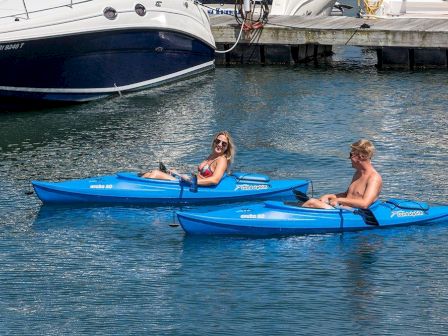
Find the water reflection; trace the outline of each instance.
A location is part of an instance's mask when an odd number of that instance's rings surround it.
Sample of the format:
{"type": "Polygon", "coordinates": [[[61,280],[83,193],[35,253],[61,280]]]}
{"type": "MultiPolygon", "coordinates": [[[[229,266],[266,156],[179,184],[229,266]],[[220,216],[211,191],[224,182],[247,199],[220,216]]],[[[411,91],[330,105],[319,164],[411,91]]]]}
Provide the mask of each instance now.
{"type": "MultiPolygon", "coordinates": [[[[158,143],[160,139],[171,140],[165,136],[173,133],[173,125],[182,125],[190,132],[195,132],[194,125],[194,120],[201,120],[209,114],[203,109],[191,109],[192,98],[194,99],[197,88],[208,89],[210,73],[197,78],[157,88],[107,100],[37,112],[3,114],[1,119],[0,128],[2,135],[0,139],[0,146],[1,152],[16,151],[31,151],[38,147],[55,145],[72,147],[77,148],[77,144],[92,141],[99,145],[104,145],[120,141],[137,141],[145,140],[147,144],[158,143]],[[175,105],[171,105],[173,101],[177,101],[175,105]],[[177,95],[181,91],[183,95],[177,95]]],[[[199,102],[200,108],[204,102],[199,102]]],[[[187,141],[193,140],[187,137],[187,141]]]]}
{"type": "Polygon", "coordinates": [[[381,316],[380,307],[372,309],[371,303],[377,299],[378,291],[378,287],[373,275],[377,268],[376,262],[379,260],[378,252],[385,246],[382,245],[381,236],[376,236],[374,233],[369,236],[362,235],[353,237],[354,236],[345,237],[341,235],[341,247],[346,255],[343,259],[346,279],[345,292],[349,310],[352,314],[352,320],[355,325],[363,328],[363,332],[367,332],[373,326],[377,325],[381,316]]]}
{"type": "Polygon", "coordinates": [[[81,205],[66,206],[48,205],[42,205],[40,208],[33,224],[33,228],[39,231],[43,231],[61,228],[68,228],[83,229],[84,227],[105,226],[109,226],[113,229],[119,226],[127,226],[124,231],[129,231],[133,226],[140,227],[147,227],[152,224],[156,227],[161,223],[167,223],[172,218],[172,214],[177,208],[165,207],[121,206],[81,205]]]}

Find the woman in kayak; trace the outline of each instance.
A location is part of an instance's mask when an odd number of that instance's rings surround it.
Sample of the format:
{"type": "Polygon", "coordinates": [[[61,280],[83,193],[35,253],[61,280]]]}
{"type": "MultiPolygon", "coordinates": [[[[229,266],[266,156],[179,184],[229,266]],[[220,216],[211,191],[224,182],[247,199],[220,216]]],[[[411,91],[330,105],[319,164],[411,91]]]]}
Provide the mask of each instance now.
{"type": "Polygon", "coordinates": [[[303,204],[304,207],[316,208],[333,209],[337,207],[350,207],[366,209],[377,200],[382,188],[382,179],[379,173],[372,167],[371,159],[374,153],[375,147],[369,140],[361,139],[351,145],[350,159],[353,167],[356,170],[353,176],[352,181],[346,192],[335,194],[327,194],[317,199],[312,198],[303,204]]]}
{"type": "MultiPolygon", "coordinates": [[[[232,138],[229,132],[225,131],[220,131],[213,138],[210,155],[198,166],[197,179],[197,184],[203,186],[214,185],[218,184],[223,176],[229,169],[235,155],[235,146],[232,138]]],[[[176,180],[179,176],[184,180],[190,180],[190,177],[186,175],[180,175],[174,170],[169,170],[166,173],[160,170],[153,170],[141,175],[145,178],[149,178],[171,180],[176,180]]]]}

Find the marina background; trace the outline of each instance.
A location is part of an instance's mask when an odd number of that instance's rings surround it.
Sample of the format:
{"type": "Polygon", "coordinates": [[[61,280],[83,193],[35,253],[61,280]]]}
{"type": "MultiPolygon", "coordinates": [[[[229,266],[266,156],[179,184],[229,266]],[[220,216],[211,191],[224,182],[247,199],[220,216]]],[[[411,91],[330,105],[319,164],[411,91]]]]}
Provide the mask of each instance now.
{"type": "Polygon", "coordinates": [[[313,180],[314,194],[345,190],[353,172],[348,159],[349,144],[361,137],[371,139],[378,148],[373,162],[384,178],[383,198],[396,197],[415,199],[436,203],[447,203],[448,185],[448,121],[446,109],[446,70],[404,71],[377,71],[375,53],[366,49],[336,49],[333,57],[317,65],[222,67],[201,76],[160,88],[77,106],[0,115],[0,334],[81,334],[228,335],[317,334],[442,334],[446,329],[448,228],[444,225],[405,228],[357,233],[257,239],[237,238],[197,238],[185,236],[180,228],[170,228],[177,207],[44,207],[31,192],[30,179],[60,180],[105,174],[121,170],[144,170],[156,167],[159,160],[185,171],[192,171],[209,151],[211,136],[218,130],[227,129],[234,135],[238,150],[234,170],[266,173],[275,178],[303,177],[313,180]]]}

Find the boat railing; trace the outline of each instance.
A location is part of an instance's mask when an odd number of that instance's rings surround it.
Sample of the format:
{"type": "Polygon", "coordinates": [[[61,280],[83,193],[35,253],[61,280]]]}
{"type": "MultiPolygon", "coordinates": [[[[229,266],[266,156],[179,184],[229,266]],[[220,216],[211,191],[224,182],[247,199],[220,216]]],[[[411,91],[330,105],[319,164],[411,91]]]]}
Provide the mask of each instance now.
{"type": "Polygon", "coordinates": [[[78,1],[74,0],[67,1],[67,3],[66,4],[49,7],[29,11],[26,2],[26,0],[22,0],[24,11],[24,12],[17,13],[4,16],[1,16],[0,19],[8,18],[9,17],[13,17],[17,19],[17,21],[20,16],[26,15],[26,19],[29,19],[31,14],[52,10],[65,7],[69,7],[71,8],[75,5],[95,1],[93,0],[82,0],[78,1]]]}

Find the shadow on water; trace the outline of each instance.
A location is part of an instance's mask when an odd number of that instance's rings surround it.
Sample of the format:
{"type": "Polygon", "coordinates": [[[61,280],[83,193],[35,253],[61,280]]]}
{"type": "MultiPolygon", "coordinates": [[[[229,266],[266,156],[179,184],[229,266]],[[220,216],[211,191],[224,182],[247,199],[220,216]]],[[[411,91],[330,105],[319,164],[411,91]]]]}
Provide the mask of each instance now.
{"type": "Polygon", "coordinates": [[[353,315],[353,320],[361,325],[372,326],[376,325],[381,315],[380,309],[376,308],[372,309],[371,303],[375,298],[377,290],[377,285],[372,275],[375,271],[377,262],[380,258],[379,253],[384,247],[382,240],[382,236],[374,233],[369,235],[362,234],[358,235],[340,236],[341,249],[345,250],[345,257],[342,258],[343,264],[341,265],[344,271],[346,280],[345,289],[350,311],[357,313],[353,315]]]}
{"type": "MultiPolygon", "coordinates": [[[[126,236],[136,230],[138,231],[143,230],[149,235],[170,235],[174,234],[182,237],[184,233],[180,226],[175,212],[182,211],[195,211],[206,212],[220,206],[232,206],[217,203],[205,205],[181,205],[177,206],[143,205],[118,205],[92,204],[84,205],[80,204],[74,205],[42,205],[34,219],[32,226],[33,230],[38,231],[48,231],[64,229],[77,230],[83,229],[94,230],[99,228],[116,232],[122,231],[126,236]]],[[[243,201],[237,204],[245,204],[243,201]]]]}
{"type": "Polygon", "coordinates": [[[47,230],[57,228],[76,228],[93,227],[98,225],[103,226],[110,226],[119,225],[123,227],[158,225],[172,223],[175,211],[179,208],[171,207],[157,207],[110,205],[106,206],[102,205],[70,206],[64,206],[42,205],[33,223],[33,227],[38,230],[47,230]]]}

